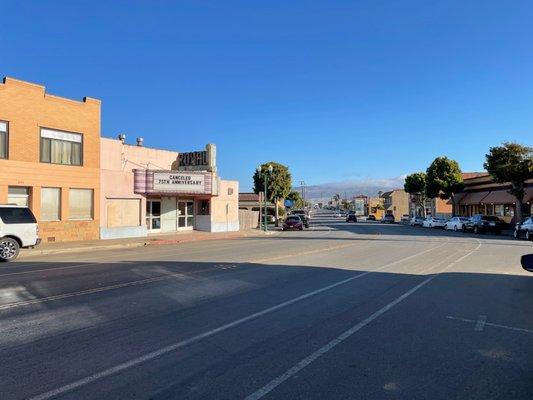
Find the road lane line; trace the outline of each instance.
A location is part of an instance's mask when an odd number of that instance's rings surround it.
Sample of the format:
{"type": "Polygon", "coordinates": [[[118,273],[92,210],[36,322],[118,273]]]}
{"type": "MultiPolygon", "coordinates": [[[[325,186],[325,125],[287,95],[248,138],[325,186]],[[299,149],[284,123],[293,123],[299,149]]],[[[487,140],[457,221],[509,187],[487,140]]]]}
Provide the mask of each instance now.
{"type": "Polygon", "coordinates": [[[234,327],[287,307],[298,302],[327,291],[370,274],[427,253],[438,248],[443,247],[446,243],[437,246],[414,254],[392,262],[370,271],[367,271],[307,293],[239,319],[179,342],[170,345],[117,365],[105,370],[100,371],[86,377],[47,392],[28,398],[28,400],[48,400],[96,381],[136,366],[197,342],[234,327]]]}
{"type": "MultiPolygon", "coordinates": [[[[199,273],[217,270],[219,269],[215,267],[208,268],[195,271],[170,274],[139,280],[126,282],[118,284],[88,289],[74,292],[66,293],[50,296],[0,305],[0,311],[13,308],[27,306],[42,303],[98,293],[129,287],[142,285],[166,280],[177,277],[184,277],[193,275],[199,273]]],[[[354,246],[356,244],[350,244],[346,245],[332,246],[326,248],[318,249],[292,254],[267,258],[246,261],[242,264],[254,264],[268,262],[285,258],[295,257],[335,250],[347,247],[354,246]]],[[[446,243],[408,257],[407,259],[411,258],[419,254],[436,249],[445,245],[446,243]]],[[[364,274],[372,272],[368,271],[364,274]]]]}
{"type": "Polygon", "coordinates": [[[476,331],[483,331],[485,324],[486,324],[487,316],[481,314],[476,322],[474,329],[476,331]]]}
{"type": "Polygon", "coordinates": [[[440,272],[430,276],[417,285],[412,288],[368,317],[355,325],[319,349],[303,359],[285,372],[277,377],[255,392],[246,397],[245,400],[258,400],[265,396],[284,382],[302,370],[360,330],[381,316],[420,289],[435,279],[441,273],[447,270],[479,249],[482,243],[478,243],[477,247],[455,261],[449,264],[440,272]]]}
{"type": "MultiPolygon", "coordinates": [[[[526,333],[533,334],[533,330],[522,328],[515,327],[488,322],[484,322],[484,326],[488,326],[493,327],[505,329],[514,331],[526,333]]],[[[477,324],[478,321],[470,319],[456,317],[450,316],[446,316],[447,320],[448,319],[464,322],[477,324]]]]}

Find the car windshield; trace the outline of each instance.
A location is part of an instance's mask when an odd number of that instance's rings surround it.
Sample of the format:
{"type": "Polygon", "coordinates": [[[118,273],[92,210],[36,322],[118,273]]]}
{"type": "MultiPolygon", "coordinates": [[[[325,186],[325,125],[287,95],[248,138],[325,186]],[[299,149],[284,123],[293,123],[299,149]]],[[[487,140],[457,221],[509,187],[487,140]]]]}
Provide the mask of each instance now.
{"type": "Polygon", "coordinates": [[[300,218],[297,216],[291,216],[287,218],[287,221],[295,222],[296,221],[300,221],[300,218]]]}

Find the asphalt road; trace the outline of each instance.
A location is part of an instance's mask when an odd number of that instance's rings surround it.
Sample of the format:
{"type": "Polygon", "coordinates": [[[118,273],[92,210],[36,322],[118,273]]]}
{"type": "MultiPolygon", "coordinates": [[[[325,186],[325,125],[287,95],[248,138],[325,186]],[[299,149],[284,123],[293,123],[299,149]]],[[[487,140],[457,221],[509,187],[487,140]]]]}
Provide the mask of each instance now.
{"type": "Polygon", "coordinates": [[[506,399],[533,399],[533,276],[520,269],[519,256],[533,252],[532,243],[487,235],[478,236],[370,222],[347,223],[322,213],[312,220],[312,228],[303,232],[285,232],[266,237],[51,256],[0,266],[0,399],[154,399],[506,399]]]}

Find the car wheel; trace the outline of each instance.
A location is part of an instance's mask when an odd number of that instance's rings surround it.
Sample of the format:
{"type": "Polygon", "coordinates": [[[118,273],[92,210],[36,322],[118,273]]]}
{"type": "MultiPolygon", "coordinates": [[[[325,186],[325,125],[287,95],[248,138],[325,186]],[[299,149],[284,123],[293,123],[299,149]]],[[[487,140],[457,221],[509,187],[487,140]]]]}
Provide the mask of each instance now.
{"type": "Polygon", "coordinates": [[[529,231],[527,230],[525,234],[526,241],[527,240],[531,240],[531,236],[529,231]]]}
{"type": "Polygon", "coordinates": [[[474,233],[477,234],[479,233],[479,230],[477,226],[474,226],[474,233]]]}
{"type": "Polygon", "coordinates": [[[301,231],[303,231],[303,226],[298,229],[301,231]]]}
{"type": "Polygon", "coordinates": [[[457,225],[454,225],[454,231],[457,232],[458,230],[458,229],[457,225]]]}
{"type": "Polygon", "coordinates": [[[466,226],[463,225],[461,231],[462,229],[463,234],[464,233],[467,231],[466,226]]]}
{"type": "Polygon", "coordinates": [[[8,262],[12,261],[16,259],[19,253],[20,249],[19,243],[15,239],[9,238],[2,238],[0,241],[0,262],[8,262]]]}
{"type": "Polygon", "coordinates": [[[519,239],[519,231],[515,229],[513,232],[513,236],[515,239],[519,239]]]}
{"type": "Polygon", "coordinates": [[[432,223],[431,225],[430,223],[429,228],[431,228],[432,230],[433,226],[432,223]]]}

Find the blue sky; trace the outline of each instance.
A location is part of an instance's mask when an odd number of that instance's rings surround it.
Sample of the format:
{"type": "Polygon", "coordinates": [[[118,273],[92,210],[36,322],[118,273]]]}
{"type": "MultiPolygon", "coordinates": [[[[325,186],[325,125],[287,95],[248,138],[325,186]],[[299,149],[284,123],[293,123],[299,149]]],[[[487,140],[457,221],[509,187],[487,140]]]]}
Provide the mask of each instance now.
{"type": "Polygon", "coordinates": [[[260,162],[273,159],[289,165],[295,182],[305,180],[308,184],[393,178],[423,169],[439,154],[456,159],[464,171],[482,170],[483,157],[489,147],[510,139],[533,146],[533,3],[529,1],[332,1],[116,1],[3,1],[0,29],[0,76],[10,76],[46,85],[48,92],[77,99],[87,95],[102,99],[102,136],[112,137],[123,131],[130,140],[143,135],[146,145],[182,151],[198,150],[208,142],[217,143],[219,171],[224,178],[240,180],[242,189],[250,189],[252,172],[260,162]]]}

